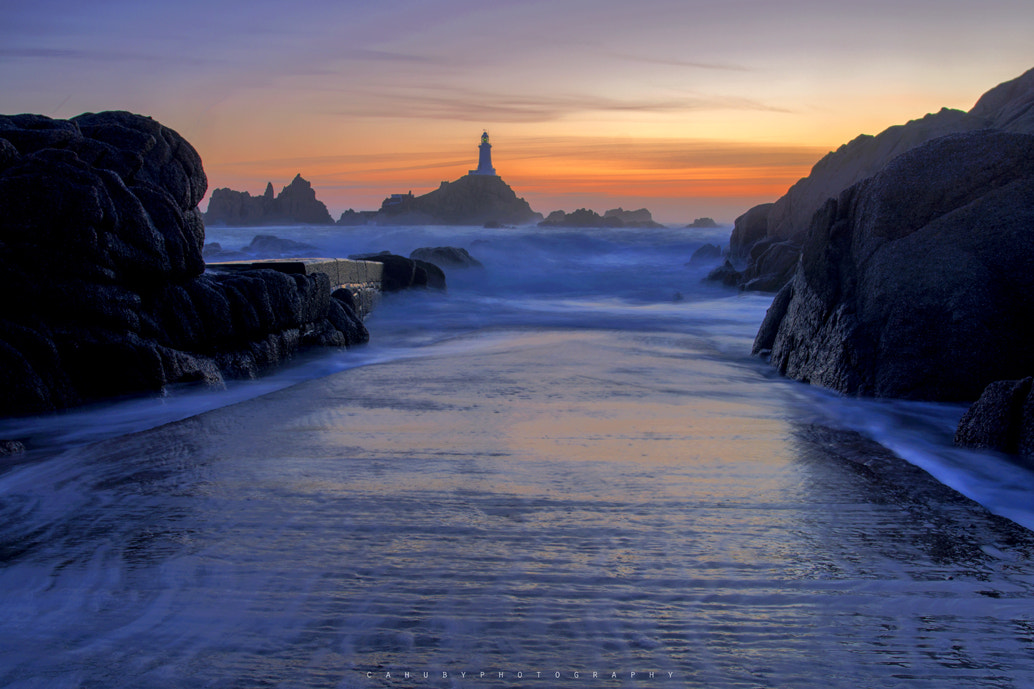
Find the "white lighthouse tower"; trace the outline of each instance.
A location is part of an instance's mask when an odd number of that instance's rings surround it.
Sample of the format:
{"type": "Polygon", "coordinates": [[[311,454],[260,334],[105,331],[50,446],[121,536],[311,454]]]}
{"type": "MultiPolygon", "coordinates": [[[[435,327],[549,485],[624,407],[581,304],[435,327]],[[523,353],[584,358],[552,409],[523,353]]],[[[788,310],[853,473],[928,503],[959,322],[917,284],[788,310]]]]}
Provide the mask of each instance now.
{"type": "Polygon", "coordinates": [[[470,175],[496,175],[496,171],[492,165],[491,158],[491,146],[488,133],[484,131],[481,137],[481,142],[479,148],[479,161],[477,169],[468,171],[470,175]]]}

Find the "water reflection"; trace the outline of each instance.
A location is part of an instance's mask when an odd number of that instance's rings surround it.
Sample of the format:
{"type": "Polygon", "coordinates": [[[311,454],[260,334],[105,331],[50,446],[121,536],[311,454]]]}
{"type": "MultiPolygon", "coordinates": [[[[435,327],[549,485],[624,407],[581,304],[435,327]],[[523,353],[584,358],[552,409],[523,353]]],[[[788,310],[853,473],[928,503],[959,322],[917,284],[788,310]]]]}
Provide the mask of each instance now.
{"type": "MultiPolygon", "coordinates": [[[[643,686],[628,675],[633,669],[675,673],[674,687],[1020,686],[1034,682],[1031,654],[1032,545],[1029,533],[961,498],[858,434],[844,433],[802,411],[794,384],[769,380],[755,363],[717,357],[710,344],[679,333],[538,329],[461,338],[414,358],[349,370],[161,428],[43,457],[0,474],[7,558],[1,570],[0,685],[29,686],[46,681],[112,686],[400,686],[387,672],[480,672],[528,673],[621,673],[609,686],[643,686]]],[[[440,686],[484,686],[451,680],[440,686]]]]}

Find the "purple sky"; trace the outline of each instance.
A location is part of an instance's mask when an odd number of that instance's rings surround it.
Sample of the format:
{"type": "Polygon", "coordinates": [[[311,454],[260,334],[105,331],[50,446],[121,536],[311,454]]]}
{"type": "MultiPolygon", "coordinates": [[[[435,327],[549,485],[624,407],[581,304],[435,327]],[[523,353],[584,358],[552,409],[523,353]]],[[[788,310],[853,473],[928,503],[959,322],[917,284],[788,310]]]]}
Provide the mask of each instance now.
{"type": "Polygon", "coordinates": [[[427,191],[475,166],[477,138],[484,127],[492,133],[496,169],[537,210],[648,206],[660,219],[673,222],[708,214],[726,222],[756,202],[773,200],[825,153],[861,133],[872,133],[945,106],[968,109],[983,92],[1034,67],[1034,3],[1029,0],[820,2],[780,0],[670,1],[561,0],[508,2],[436,1],[171,2],[41,0],[6,4],[0,23],[0,113],[36,112],[60,118],[104,109],[125,109],[152,116],[186,136],[202,154],[212,187],[228,186],[260,193],[269,179],[279,188],[300,171],[336,215],[346,208],[375,208],[390,191],[427,191]]]}

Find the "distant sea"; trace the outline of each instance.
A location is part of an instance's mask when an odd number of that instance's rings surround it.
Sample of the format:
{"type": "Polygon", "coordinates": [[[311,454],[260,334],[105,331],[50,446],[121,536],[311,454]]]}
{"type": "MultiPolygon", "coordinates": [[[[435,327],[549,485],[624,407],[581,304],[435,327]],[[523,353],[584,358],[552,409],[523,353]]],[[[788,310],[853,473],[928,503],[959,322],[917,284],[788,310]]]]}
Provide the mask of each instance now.
{"type": "Polygon", "coordinates": [[[686,265],[702,243],[727,244],[729,229],[592,230],[389,227],[212,228],[207,238],[232,251],[262,233],[311,244],[320,257],[451,245],[466,248],[485,268],[447,270],[448,290],[386,294],[367,321],[372,342],[349,350],[312,352],[259,380],[230,382],[223,390],[185,388],[47,417],[0,421],[0,438],[27,438],[31,450],[0,463],[0,687],[1034,687],[1034,470],[1002,455],[953,448],[950,440],[964,406],[850,398],[784,379],[749,351],[772,295],[744,293],[701,280],[714,264],[686,265]]]}

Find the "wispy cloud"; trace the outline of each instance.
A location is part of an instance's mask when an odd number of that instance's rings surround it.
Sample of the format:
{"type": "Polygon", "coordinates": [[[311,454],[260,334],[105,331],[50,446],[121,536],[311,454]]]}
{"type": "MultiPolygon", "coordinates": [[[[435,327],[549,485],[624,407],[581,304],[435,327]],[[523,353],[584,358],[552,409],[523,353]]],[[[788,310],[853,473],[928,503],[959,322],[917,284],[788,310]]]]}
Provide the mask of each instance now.
{"type": "MultiPolygon", "coordinates": [[[[0,59],[22,59],[67,60],[79,63],[86,62],[123,63],[128,61],[143,63],[166,65],[170,59],[169,55],[151,53],[94,49],[44,48],[27,47],[23,48],[0,48],[0,59]]],[[[176,55],[176,61],[181,64],[200,65],[209,62],[195,57],[176,55]]]]}
{"type": "MultiPolygon", "coordinates": [[[[776,179],[794,181],[828,151],[820,147],[811,146],[669,139],[598,139],[567,137],[516,138],[497,143],[496,165],[503,173],[516,174],[540,187],[544,184],[570,188],[574,185],[624,184],[657,186],[658,182],[707,178],[740,179],[746,182],[776,179]]],[[[432,185],[439,180],[462,175],[476,163],[475,152],[471,146],[470,155],[458,158],[456,149],[406,153],[318,156],[220,161],[216,167],[222,174],[252,178],[291,175],[298,171],[315,172],[324,179],[373,180],[397,179],[406,183],[432,185]]]]}
{"type": "Polygon", "coordinates": [[[540,137],[520,140],[507,154],[515,160],[575,159],[629,168],[637,166],[652,169],[667,169],[705,167],[751,167],[811,165],[829,150],[823,147],[807,145],[662,138],[619,138],[540,137]]]}
{"type": "Polygon", "coordinates": [[[404,91],[374,90],[359,94],[350,104],[341,110],[340,115],[384,118],[435,119],[477,122],[496,122],[527,123],[556,121],[577,114],[599,112],[622,113],[672,113],[708,110],[752,110],[787,113],[788,109],[753,99],[731,96],[702,96],[619,98],[590,94],[557,95],[539,94],[521,94],[479,91],[443,85],[428,89],[408,89],[404,91]]]}
{"type": "Polygon", "coordinates": [[[374,49],[346,48],[337,55],[342,58],[349,60],[358,60],[366,62],[380,62],[405,63],[425,65],[430,64],[441,64],[445,62],[442,58],[426,54],[408,53],[374,49]]]}
{"type": "Polygon", "coordinates": [[[251,171],[264,171],[272,169],[289,169],[306,170],[315,168],[348,170],[350,174],[373,174],[414,172],[441,169],[458,169],[470,166],[475,163],[472,155],[465,158],[449,158],[456,153],[455,152],[425,153],[415,156],[411,154],[402,155],[398,154],[351,156],[317,156],[221,162],[219,167],[239,173],[251,171]]]}
{"type": "Polygon", "coordinates": [[[698,70],[732,72],[751,72],[755,69],[738,64],[715,62],[696,61],[641,55],[619,52],[613,52],[607,54],[615,58],[632,62],[698,70]]]}

